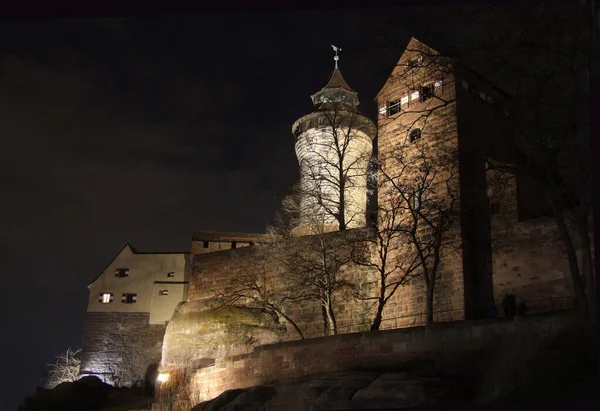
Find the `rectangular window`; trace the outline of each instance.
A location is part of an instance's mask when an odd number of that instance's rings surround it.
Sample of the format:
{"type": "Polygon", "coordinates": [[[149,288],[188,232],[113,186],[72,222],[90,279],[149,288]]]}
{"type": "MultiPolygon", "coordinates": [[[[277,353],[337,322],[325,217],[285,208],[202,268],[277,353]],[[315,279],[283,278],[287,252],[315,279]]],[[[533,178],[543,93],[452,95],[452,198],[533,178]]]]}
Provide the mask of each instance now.
{"type": "Polygon", "coordinates": [[[427,101],[435,96],[435,85],[436,84],[432,83],[421,87],[421,102],[427,101]]]}
{"type": "Polygon", "coordinates": [[[121,302],[124,303],[129,304],[136,303],[137,299],[137,294],[133,293],[123,293],[122,295],[121,302]]]}
{"type": "Polygon", "coordinates": [[[209,246],[209,241],[204,241],[203,244],[203,248],[208,248],[209,246]]]}
{"type": "Polygon", "coordinates": [[[175,273],[173,272],[168,272],[167,275],[168,278],[172,278],[175,277],[175,273]]]}
{"type": "Polygon", "coordinates": [[[400,102],[401,101],[397,99],[395,100],[388,101],[388,116],[391,116],[396,114],[400,112],[401,111],[400,106],[401,106],[400,102]]]}
{"type": "Polygon", "coordinates": [[[99,296],[99,302],[105,304],[113,302],[113,294],[111,293],[100,293],[99,296]]]}
{"type": "Polygon", "coordinates": [[[401,105],[404,105],[409,103],[409,96],[407,95],[401,98],[401,105]]]}
{"type": "Polygon", "coordinates": [[[159,295],[162,296],[167,296],[168,294],[168,290],[159,290],[159,295]]]}
{"type": "Polygon", "coordinates": [[[420,95],[419,91],[414,91],[411,95],[411,101],[414,101],[419,99],[419,95],[420,95]]]}
{"type": "Polygon", "coordinates": [[[129,274],[129,269],[127,268],[117,268],[115,271],[115,276],[118,277],[127,277],[129,274]]]}
{"type": "Polygon", "coordinates": [[[386,115],[387,108],[384,104],[384,106],[380,107],[379,112],[380,115],[386,115]]]}
{"type": "Polygon", "coordinates": [[[237,247],[237,241],[236,243],[235,241],[231,243],[231,247],[232,249],[236,249],[237,247]]]}

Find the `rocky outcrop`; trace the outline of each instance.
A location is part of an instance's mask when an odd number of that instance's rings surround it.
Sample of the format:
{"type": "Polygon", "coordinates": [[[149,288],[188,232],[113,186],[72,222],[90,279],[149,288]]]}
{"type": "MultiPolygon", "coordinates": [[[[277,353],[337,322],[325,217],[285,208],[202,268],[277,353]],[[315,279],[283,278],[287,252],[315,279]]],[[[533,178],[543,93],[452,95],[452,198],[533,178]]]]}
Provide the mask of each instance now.
{"type": "Polygon", "coordinates": [[[177,368],[194,366],[199,367],[210,364],[217,358],[249,352],[254,346],[275,343],[282,341],[287,331],[285,326],[279,322],[277,317],[264,312],[243,307],[215,306],[207,301],[194,301],[181,304],[176,310],[166,329],[163,345],[161,370],[167,370],[177,368]]]}
{"type": "Polygon", "coordinates": [[[264,386],[260,386],[244,389],[228,390],[213,400],[198,404],[192,411],[229,411],[243,409],[248,411],[259,410],[288,410],[292,411],[349,409],[361,409],[394,408],[418,405],[463,403],[466,399],[466,392],[461,383],[440,379],[415,376],[402,372],[352,371],[317,375],[264,386]]]}

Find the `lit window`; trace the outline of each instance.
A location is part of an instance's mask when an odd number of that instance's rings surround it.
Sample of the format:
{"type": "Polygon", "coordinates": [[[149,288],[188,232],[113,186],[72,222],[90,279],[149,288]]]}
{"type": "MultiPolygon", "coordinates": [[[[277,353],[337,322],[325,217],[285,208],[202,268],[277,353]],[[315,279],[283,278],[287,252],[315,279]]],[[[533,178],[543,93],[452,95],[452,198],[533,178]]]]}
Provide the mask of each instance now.
{"type": "Polygon", "coordinates": [[[168,294],[168,290],[159,290],[159,295],[163,296],[167,296],[168,294]]]}
{"type": "Polygon", "coordinates": [[[123,293],[122,295],[121,302],[124,303],[129,304],[136,303],[137,301],[137,294],[131,293],[123,293]]]}
{"type": "Polygon", "coordinates": [[[118,277],[127,277],[129,274],[129,269],[127,268],[117,268],[115,271],[115,276],[118,277]]]}
{"type": "Polygon", "coordinates": [[[408,104],[409,100],[409,98],[407,94],[406,96],[402,97],[401,100],[401,105],[403,105],[408,104]]]}
{"type": "Polygon", "coordinates": [[[391,116],[396,114],[400,112],[400,100],[390,100],[392,101],[388,101],[388,116],[391,116]]]}
{"type": "Polygon", "coordinates": [[[99,298],[99,302],[103,304],[107,304],[112,302],[113,300],[113,294],[111,293],[100,293],[99,298]]]}
{"type": "Polygon", "coordinates": [[[168,279],[169,278],[175,277],[175,273],[173,272],[168,272],[167,275],[168,279]]]}
{"type": "Polygon", "coordinates": [[[413,101],[419,99],[419,95],[420,95],[419,91],[416,91],[411,94],[411,100],[413,101]]]}
{"type": "Polygon", "coordinates": [[[442,83],[443,85],[442,81],[436,81],[434,84],[436,90],[442,87],[442,83]]]}
{"type": "Polygon", "coordinates": [[[381,107],[380,106],[379,113],[381,115],[385,115],[386,113],[386,107],[385,105],[381,107]]]}

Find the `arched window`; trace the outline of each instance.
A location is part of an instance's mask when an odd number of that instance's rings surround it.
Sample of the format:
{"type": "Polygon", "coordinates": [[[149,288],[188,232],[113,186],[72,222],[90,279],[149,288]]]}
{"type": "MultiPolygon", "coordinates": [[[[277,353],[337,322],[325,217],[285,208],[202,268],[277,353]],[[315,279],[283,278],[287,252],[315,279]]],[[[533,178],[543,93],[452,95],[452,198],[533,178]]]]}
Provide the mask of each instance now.
{"type": "Polygon", "coordinates": [[[409,135],[409,139],[411,143],[421,138],[421,130],[420,128],[416,128],[412,130],[409,135]]]}

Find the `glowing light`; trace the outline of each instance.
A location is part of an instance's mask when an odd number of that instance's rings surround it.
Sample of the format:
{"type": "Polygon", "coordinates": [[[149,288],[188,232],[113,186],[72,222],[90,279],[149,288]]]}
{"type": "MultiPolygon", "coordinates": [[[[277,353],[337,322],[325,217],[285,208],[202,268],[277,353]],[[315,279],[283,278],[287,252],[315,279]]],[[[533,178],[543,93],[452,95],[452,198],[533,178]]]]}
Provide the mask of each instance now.
{"type": "Polygon", "coordinates": [[[163,383],[169,380],[169,374],[165,373],[160,373],[157,378],[157,381],[163,383]]]}

